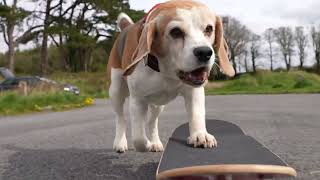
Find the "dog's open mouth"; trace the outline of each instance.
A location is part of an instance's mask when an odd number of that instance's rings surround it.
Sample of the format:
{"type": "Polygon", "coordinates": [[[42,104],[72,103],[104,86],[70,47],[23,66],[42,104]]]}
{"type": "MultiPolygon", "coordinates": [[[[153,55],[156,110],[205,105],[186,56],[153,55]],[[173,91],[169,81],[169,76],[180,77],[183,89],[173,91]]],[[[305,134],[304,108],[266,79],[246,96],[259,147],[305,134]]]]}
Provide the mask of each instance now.
{"type": "Polygon", "coordinates": [[[178,72],[178,76],[181,80],[190,85],[195,86],[200,86],[205,83],[208,78],[209,74],[209,72],[208,68],[204,67],[200,67],[202,68],[199,68],[189,72],[180,71],[178,72]]]}

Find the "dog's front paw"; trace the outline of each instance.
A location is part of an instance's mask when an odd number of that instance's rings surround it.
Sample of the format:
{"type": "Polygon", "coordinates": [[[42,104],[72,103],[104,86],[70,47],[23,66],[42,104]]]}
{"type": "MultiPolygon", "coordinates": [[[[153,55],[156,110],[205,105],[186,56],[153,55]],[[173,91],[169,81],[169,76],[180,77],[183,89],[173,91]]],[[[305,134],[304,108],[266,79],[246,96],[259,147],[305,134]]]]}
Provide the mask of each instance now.
{"type": "Polygon", "coordinates": [[[161,141],[157,141],[159,142],[151,142],[151,146],[150,151],[153,152],[160,152],[164,151],[163,144],[162,145],[161,141]]]}
{"type": "Polygon", "coordinates": [[[194,146],[195,147],[212,148],[216,146],[217,146],[217,142],[214,136],[206,132],[202,132],[202,131],[200,132],[196,132],[189,136],[187,141],[188,143],[189,144],[194,146]]]}
{"type": "Polygon", "coordinates": [[[128,150],[127,141],[127,139],[126,138],[122,138],[120,139],[115,139],[114,141],[113,148],[116,152],[121,153],[123,153],[128,150]]]}

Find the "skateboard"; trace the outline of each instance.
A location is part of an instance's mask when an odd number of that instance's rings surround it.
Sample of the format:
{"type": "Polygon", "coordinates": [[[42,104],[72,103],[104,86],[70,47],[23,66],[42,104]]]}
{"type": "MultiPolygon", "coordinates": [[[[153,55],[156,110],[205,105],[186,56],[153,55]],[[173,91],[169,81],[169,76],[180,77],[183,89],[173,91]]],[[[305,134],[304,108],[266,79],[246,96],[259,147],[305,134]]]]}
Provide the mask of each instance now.
{"type": "Polygon", "coordinates": [[[189,135],[189,130],[188,123],[181,125],[175,130],[170,138],[162,155],[157,169],[156,176],[156,180],[164,180],[168,179],[173,180],[227,180],[231,179],[236,180],[244,180],[271,179],[277,177],[294,177],[297,175],[296,171],[285,163],[282,159],[252,137],[245,134],[240,127],[229,122],[218,120],[207,120],[206,123],[207,131],[215,136],[218,142],[218,146],[212,149],[204,148],[195,148],[187,144],[187,138],[189,135]]]}

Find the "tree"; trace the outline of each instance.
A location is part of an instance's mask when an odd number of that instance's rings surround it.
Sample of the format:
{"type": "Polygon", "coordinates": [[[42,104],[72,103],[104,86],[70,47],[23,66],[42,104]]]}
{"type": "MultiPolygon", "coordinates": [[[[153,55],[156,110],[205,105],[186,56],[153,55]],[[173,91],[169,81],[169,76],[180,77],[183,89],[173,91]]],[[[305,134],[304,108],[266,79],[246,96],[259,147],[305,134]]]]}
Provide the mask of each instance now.
{"type": "Polygon", "coordinates": [[[301,27],[296,27],[295,31],[295,35],[294,37],[296,42],[297,48],[298,46],[298,51],[300,63],[300,69],[303,69],[303,67],[305,59],[305,50],[307,46],[308,42],[308,37],[306,33],[305,35],[304,28],[300,26],[301,27]]]}
{"type": "Polygon", "coordinates": [[[249,72],[248,64],[247,59],[248,55],[248,51],[246,49],[243,54],[244,58],[243,61],[244,59],[244,64],[246,73],[249,72]]]}
{"type": "Polygon", "coordinates": [[[228,18],[227,22],[224,27],[226,41],[228,45],[230,54],[230,58],[233,64],[233,66],[237,74],[237,67],[236,58],[240,56],[243,53],[247,43],[248,43],[249,38],[248,37],[248,30],[246,26],[242,24],[236,19],[232,17],[225,17],[224,19],[228,18]]]}
{"type": "Polygon", "coordinates": [[[289,27],[281,27],[279,28],[274,30],[274,34],[276,39],[276,42],[279,44],[281,53],[282,53],[284,62],[285,62],[287,71],[289,71],[291,67],[291,62],[294,51],[293,46],[294,48],[294,38],[292,29],[289,27]]]}
{"type": "Polygon", "coordinates": [[[26,43],[33,39],[35,35],[39,33],[38,31],[33,31],[36,29],[40,27],[41,26],[37,26],[29,27],[29,29],[21,34],[23,27],[22,27],[24,20],[32,13],[22,8],[17,7],[18,0],[13,0],[11,5],[7,4],[7,0],[2,0],[2,2],[0,2],[0,25],[1,31],[3,35],[4,40],[8,47],[7,57],[8,59],[8,68],[12,71],[14,72],[15,62],[14,56],[15,52],[15,48],[20,44],[22,43],[26,43]],[[16,33],[18,31],[21,33],[16,33]]]}
{"type": "Polygon", "coordinates": [[[270,61],[270,70],[273,71],[274,69],[274,62],[273,55],[274,57],[273,48],[273,44],[275,40],[274,34],[274,30],[271,28],[267,29],[264,33],[264,37],[267,42],[268,46],[268,54],[270,61]]]}
{"type": "Polygon", "coordinates": [[[88,71],[93,63],[92,54],[94,49],[100,44],[107,52],[111,49],[111,46],[117,31],[117,27],[116,20],[119,13],[128,11],[137,16],[138,15],[137,11],[130,10],[129,4],[127,0],[85,0],[87,1],[80,0],[76,0],[71,3],[67,3],[63,0],[60,0],[56,13],[50,18],[54,18],[54,23],[49,28],[49,35],[54,43],[58,48],[63,57],[65,69],[75,72],[82,71],[88,71]]]}
{"type": "Polygon", "coordinates": [[[48,50],[48,38],[49,34],[48,30],[49,30],[51,24],[53,23],[51,13],[60,5],[59,3],[53,6],[52,5],[53,0],[45,0],[44,2],[46,7],[44,12],[41,12],[40,10],[40,17],[42,13],[43,14],[44,14],[43,26],[42,35],[42,40],[40,54],[40,72],[42,75],[48,73],[48,50]]]}
{"type": "Polygon", "coordinates": [[[313,49],[315,53],[316,67],[318,73],[320,73],[320,26],[317,28],[313,26],[311,29],[311,33],[312,39],[313,49]]]}
{"type": "Polygon", "coordinates": [[[256,72],[256,59],[260,54],[259,50],[261,45],[261,37],[259,35],[252,33],[251,32],[250,39],[250,50],[252,65],[252,69],[255,74],[256,72]]]}

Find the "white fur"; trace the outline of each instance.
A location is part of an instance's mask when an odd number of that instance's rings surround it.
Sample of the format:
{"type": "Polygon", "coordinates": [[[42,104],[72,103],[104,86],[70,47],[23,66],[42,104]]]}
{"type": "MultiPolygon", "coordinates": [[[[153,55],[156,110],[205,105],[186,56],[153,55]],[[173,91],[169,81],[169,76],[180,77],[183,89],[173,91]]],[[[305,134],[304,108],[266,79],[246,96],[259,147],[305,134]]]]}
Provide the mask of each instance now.
{"type": "Polygon", "coordinates": [[[125,100],[129,93],[128,90],[127,85],[124,78],[123,77],[123,71],[120,69],[113,69],[112,67],[111,72],[111,83],[109,91],[110,98],[112,106],[113,106],[116,117],[116,133],[114,141],[113,147],[116,151],[121,152],[128,150],[126,135],[126,130],[127,124],[125,119],[124,118],[124,111],[123,107],[125,100]]]}
{"type": "MultiPolygon", "coordinates": [[[[215,20],[214,16],[210,16],[210,12],[207,13],[205,8],[193,8],[189,10],[181,9],[177,9],[177,18],[169,23],[167,27],[165,43],[168,44],[167,48],[169,59],[174,59],[171,61],[175,63],[171,66],[173,66],[177,69],[182,70],[186,72],[194,70],[199,65],[193,53],[193,49],[200,46],[209,46],[213,51],[212,45],[214,41],[214,36],[206,37],[203,32],[206,26],[210,24],[214,27],[215,22],[213,21],[215,20]],[[169,34],[171,30],[176,27],[179,27],[184,29],[186,35],[183,41],[181,38],[180,40],[172,39],[169,34]]],[[[207,66],[210,70],[213,65],[215,58],[214,52],[207,66]]]]}
{"type": "MultiPolygon", "coordinates": [[[[109,90],[111,101],[116,113],[116,134],[114,142],[114,149],[119,152],[123,152],[127,150],[126,129],[126,122],[123,117],[123,106],[125,98],[129,96],[129,110],[130,112],[133,143],[136,150],[141,151],[163,151],[163,146],[160,140],[158,132],[158,118],[165,105],[180,95],[184,96],[186,110],[188,114],[189,128],[190,135],[187,139],[188,143],[196,147],[203,146],[207,148],[211,148],[217,145],[215,138],[207,132],[205,122],[205,98],[204,87],[193,87],[182,82],[176,75],[177,70],[190,71],[204,66],[196,62],[197,60],[192,53],[195,47],[206,45],[210,47],[213,43],[215,37],[204,37],[203,30],[207,24],[214,24],[214,18],[207,17],[206,13],[198,9],[185,10],[177,9],[177,18],[168,24],[164,41],[166,48],[167,56],[159,60],[160,73],[153,70],[140,61],[131,75],[125,80],[122,75],[122,70],[116,69],[112,69],[111,74],[111,85],[109,90]],[[177,26],[183,26],[187,31],[187,35],[184,42],[179,42],[179,40],[174,40],[169,36],[170,29],[177,26]]],[[[206,65],[210,70],[214,62],[215,55],[213,53],[211,60],[206,65]]]]}

